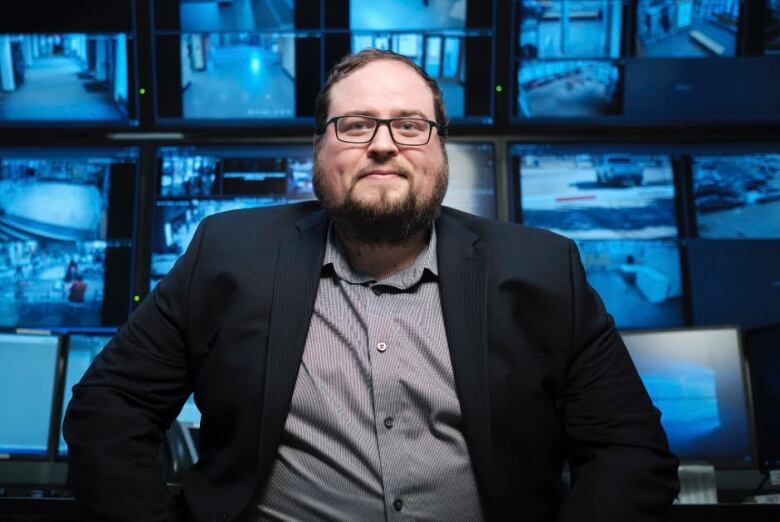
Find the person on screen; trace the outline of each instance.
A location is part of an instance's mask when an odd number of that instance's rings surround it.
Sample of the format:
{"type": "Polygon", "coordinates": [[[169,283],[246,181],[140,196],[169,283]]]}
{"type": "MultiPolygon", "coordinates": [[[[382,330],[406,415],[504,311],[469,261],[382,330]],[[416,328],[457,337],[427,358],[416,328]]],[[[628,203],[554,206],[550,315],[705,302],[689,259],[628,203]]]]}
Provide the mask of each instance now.
{"type": "Polygon", "coordinates": [[[185,254],[131,316],[74,388],[63,431],[69,445],[70,481],[87,520],[356,520],[410,520],[647,521],[663,519],[678,490],[675,460],[658,417],[604,304],[588,285],[574,242],[552,233],[477,217],[441,205],[448,183],[445,110],[439,85],[410,59],[392,52],[369,49],[347,57],[335,66],[317,98],[314,179],[318,202],[226,212],[202,220],[185,254]],[[156,460],[163,435],[192,391],[201,414],[199,461],[182,477],[182,500],[172,505],[156,460]],[[561,476],[568,461],[572,487],[567,491],[561,476]]]}
{"type": "Polygon", "coordinates": [[[81,274],[77,273],[74,277],[68,292],[68,303],[79,305],[85,303],[85,296],[87,288],[87,284],[85,283],[81,274]]]}
{"type": "Polygon", "coordinates": [[[78,266],[75,260],[71,259],[68,264],[65,273],[63,280],[66,284],[72,283],[75,277],[78,273],[78,266]]]}

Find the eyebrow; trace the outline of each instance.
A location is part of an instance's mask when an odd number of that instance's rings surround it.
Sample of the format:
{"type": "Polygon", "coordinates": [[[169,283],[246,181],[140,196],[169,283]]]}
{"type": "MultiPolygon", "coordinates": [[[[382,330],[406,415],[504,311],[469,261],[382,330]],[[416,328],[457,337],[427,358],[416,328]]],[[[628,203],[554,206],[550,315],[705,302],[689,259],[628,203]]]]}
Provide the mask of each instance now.
{"type": "MultiPolygon", "coordinates": [[[[428,120],[431,119],[421,111],[417,110],[399,110],[391,117],[394,118],[417,117],[428,120]]],[[[354,111],[348,111],[343,114],[345,116],[369,116],[373,117],[378,118],[378,112],[373,110],[356,110],[354,111]]]]}

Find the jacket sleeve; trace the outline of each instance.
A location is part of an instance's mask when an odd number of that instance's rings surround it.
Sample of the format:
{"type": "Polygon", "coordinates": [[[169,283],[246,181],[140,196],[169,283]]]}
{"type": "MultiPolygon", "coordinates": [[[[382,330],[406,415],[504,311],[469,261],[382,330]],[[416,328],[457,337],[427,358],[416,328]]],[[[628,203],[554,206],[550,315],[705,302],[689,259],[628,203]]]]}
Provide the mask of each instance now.
{"type": "Polygon", "coordinates": [[[163,435],[180,410],[193,385],[186,358],[189,287],[204,237],[207,219],[198,228],[186,252],[177,262],[172,270],[146,298],[94,361],[79,383],[74,386],[63,428],[68,447],[69,481],[81,508],[83,520],[118,521],[167,521],[175,509],[167,491],[163,471],[158,463],[163,435]]]}
{"type": "Polygon", "coordinates": [[[632,521],[636,522],[664,520],[679,489],[676,458],[669,450],[665,433],[660,423],[660,412],[653,406],[625,347],[600,298],[586,282],[584,271],[576,247],[570,243],[571,286],[573,293],[572,334],[566,378],[563,419],[569,446],[568,458],[572,477],[572,488],[560,512],[559,521],[632,521]]]}

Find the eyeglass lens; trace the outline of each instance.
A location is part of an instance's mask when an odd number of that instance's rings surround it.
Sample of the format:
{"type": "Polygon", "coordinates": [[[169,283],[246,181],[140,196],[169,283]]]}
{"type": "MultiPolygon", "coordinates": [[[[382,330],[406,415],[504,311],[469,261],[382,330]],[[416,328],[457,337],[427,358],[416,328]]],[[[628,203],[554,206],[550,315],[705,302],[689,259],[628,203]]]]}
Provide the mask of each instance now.
{"type": "MultiPolygon", "coordinates": [[[[430,123],[425,120],[412,118],[406,119],[390,119],[391,136],[396,143],[411,145],[421,145],[428,142],[430,134],[430,123]]],[[[338,119],[336,126],[337,136],[340,140],[355,143],[364,143],[369,141],[373,138],[378,122],[371,118],[356,116],[349,116],[338,119]]]]}

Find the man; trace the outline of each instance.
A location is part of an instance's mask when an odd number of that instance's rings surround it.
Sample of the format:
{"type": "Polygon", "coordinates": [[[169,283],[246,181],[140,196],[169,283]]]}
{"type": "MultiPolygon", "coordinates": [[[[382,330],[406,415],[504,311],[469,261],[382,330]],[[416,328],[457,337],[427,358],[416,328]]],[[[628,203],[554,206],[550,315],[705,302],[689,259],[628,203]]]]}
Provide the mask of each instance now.
{"type": "Polygon", "coordinates": [[[116,335],[74,390],[64,428],[70,451],[71,481],[89,519],[164,520],[169,514],[168,495],[156,461],[161,436],[193,389],[201,413],[200,460],[182,479],[186,515],[195,520],[510,520],[634,521],[662,519],[677,491],[676,466],[654,408],[601,301],[587,284],[573,242],[547,232],[482,219],[440,206],[449,177],[444,143],[446,118],[439,86],[411,61],[388,51],[366,50],[337,64],[316,102],[315,183],[319,203],[223,213],[204,220],[183,257],[116,335]],[[567,459],[574,485],[566,495],[560,478],[567,459]]]}

